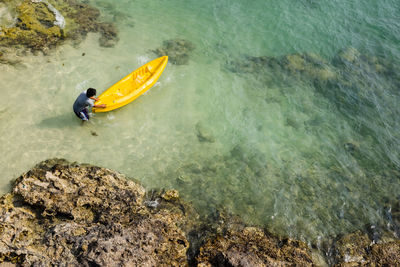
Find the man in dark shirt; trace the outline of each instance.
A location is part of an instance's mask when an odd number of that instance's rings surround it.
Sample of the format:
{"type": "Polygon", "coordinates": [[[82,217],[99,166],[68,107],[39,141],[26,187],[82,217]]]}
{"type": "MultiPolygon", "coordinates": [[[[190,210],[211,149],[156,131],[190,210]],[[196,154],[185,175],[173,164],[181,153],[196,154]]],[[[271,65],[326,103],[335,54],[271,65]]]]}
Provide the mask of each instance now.
{"type": "Polygon", "coordinates": [[[88,121],[89,119],[89,115],[87,107],[93,107],[104,108],[107,106],[104,104],[100,105],[96,105],[93,103],[99,99],[95,97],[96,93],[96,89],[92,88],[90,88],[86,90],[87,91],[81,93],[77,98],[74,103],[73,108],[75,114],[83,121],[88,121]]]}

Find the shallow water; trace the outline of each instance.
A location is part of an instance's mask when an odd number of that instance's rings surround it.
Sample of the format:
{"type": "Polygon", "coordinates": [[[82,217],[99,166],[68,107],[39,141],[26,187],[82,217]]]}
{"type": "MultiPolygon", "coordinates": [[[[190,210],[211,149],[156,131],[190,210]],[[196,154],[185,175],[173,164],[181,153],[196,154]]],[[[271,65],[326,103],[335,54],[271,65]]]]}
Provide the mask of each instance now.
{"type": "Polygon", "coordinates": [[[385,68],[395,72],[400,55],[399,41],[400,5],[398,1],[316,1],[312,0],[256,1],[242,3],[236,0],[206,1],[107,1],[89,2],[100,9],[105,20],[112,21],[118,25],[120,40],[114,48],[99,47],[97,34],[91,34],[77,46],[67,42],[48,55],[26,55],[22,64],[16,66],[0,65],[0,148],[3,153],[0,162],[2,192],[9,190],[9,182],[41,160],[53,157],[62,157],[72,161],[85,162],[115,169],[142,182],[148,188],[176,188],[202,212],[207,213],[221,207],[241,216],[249,223],[267,225],[272,231],[310,241],[363,227],[367,225],[387,225],[389,208],[400,192],[400,145],[399,76],[369,70],[369,66],[332,67],[331,63],[339,51],[349,46],[354,47],[363,54],[390,62],[385,68]],[[162,46],[163,41],[181,37],[197,46],[190,54],[188,65],[176,65],[169,63],[158,83],[151,90],[128,106],[112,112],[97,115],[83,127],[72,111],[72,104],[79,93],[89,87],[97,88],[101,92],[137,67],[156,57],[152,50],[162,46]],[[248,56],[265,56],[277,58],[296,53],[313,53],[322,58],[340,77],[340,84],[316,86],[313,79],[268,69],[254,70],[250,73],[232,68],[234,62],[250,63],[248,56]]]}

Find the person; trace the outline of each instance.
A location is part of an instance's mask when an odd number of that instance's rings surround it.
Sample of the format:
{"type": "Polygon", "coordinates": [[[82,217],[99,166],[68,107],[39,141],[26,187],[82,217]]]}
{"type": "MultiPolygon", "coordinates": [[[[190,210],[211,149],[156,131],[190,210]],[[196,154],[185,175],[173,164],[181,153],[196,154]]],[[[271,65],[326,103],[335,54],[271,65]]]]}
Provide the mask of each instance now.
{"type": "Polygon", "coordinates": [[[75,101],[73,105],[73,109],[76,116],[80,118],[82,122],[87,121],[90,119],[87,107],[105,108],[106,106],[105,104],[97,105],[94,104],[94,102],[99,100],[99,99],[95,97],[96,93],[96,89],[92,88],[88,88],[88,89],[80,94],[75,101]]]}

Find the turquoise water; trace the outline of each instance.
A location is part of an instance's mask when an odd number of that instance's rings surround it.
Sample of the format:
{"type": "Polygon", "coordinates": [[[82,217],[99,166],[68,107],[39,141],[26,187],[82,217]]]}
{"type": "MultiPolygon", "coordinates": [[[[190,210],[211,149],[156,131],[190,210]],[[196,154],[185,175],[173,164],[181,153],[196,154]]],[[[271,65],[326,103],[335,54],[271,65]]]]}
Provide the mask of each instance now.
{"type": "Polygon", "coordinates": [[[400,6],[399,1],[317,1],[313,0],[255,1],[155,1],[88,1],[100,9],[104,20],[116,23],[119,30],[119,42],[112,48],[99,47],[99,35],[92,33],[78,46],[68,42],[46,55],[25,55],[21,64],[14,66],[0,64],[0,147],[2,154],[0,165],[2,192],[9,191],[9,182],[41,160],[53,157],[62,157],[72,161],[85,162],[115,169],[142,182],[148,188],[175,188],[201,212],[208,215],[220,207],[239,215],[248,223],[267,226],[271,231],[313,242],[322,238],[374,225],[393,231],[388,213],[400,190],[400,112],[399,108],[400,6]],[[157,56],[153,51],[163,45],[163,41],[180,38],[192,43],[196,47],[190,52],[188,64],[180,65],[169,63],[158,83],[147,93],[128,106],[109,113],[95,115],[89,123],[83,126],[71,111],[73,102],[79,93],[89,87],[97,88],[101,92],[131,71],[157,56]],[[321,72],[296,67],[304,58],[311,59],[321,72]],[[348,51],[341,56],[357,58],[352,64],[337,63],[341,51],[348,51]],[[263,56],[280,63],[275,68],[258,63],[263,56]],[[334,75],[336,79],[326,80],[324,75],[334,75]],[[300,55],[292,60],[288,55],[300,55]]]}

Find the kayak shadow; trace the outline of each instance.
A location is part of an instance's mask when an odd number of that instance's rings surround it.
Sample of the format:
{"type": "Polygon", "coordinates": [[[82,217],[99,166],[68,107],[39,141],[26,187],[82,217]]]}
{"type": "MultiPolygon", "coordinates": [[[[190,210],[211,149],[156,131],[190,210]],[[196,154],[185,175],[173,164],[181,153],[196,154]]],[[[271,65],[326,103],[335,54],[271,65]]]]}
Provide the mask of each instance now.
{"type": "Polygon", "coordinates": [[[76,116],[74,113],[66,113],[59,115],[55,116],[46,118],[39,122],[38,125],[41,128],[65,128],[74,127],[78,125],[80,125],[81,121],[76,116]]]}

